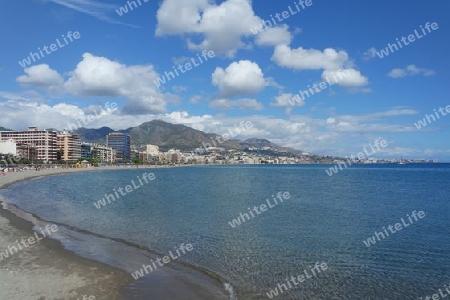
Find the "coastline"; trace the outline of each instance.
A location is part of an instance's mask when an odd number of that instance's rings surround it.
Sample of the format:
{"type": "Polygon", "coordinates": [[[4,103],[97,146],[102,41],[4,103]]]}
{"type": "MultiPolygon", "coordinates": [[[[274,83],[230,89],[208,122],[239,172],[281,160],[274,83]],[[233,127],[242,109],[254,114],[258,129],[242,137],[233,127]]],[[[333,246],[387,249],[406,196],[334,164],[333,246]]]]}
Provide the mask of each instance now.
{"type": "MultiPolygon", "coordinates": [[[[178,266],[176,270],[166,269],[156,276],[147,276],[135,282],[127,270],[101,262],[95,258],[87,258],[77,253],[67,250],[59,240],[51,238],[45,238],[40,242],[23,250],[0,262],[0,283],[1,295],[9,299],[80,299],[84,296],[94,296],[98,299],[140,299],[143,294],[147,297],[162,299],[168,296],[172,299],[230,299],[219,280],[209,278],[202,272],[178,266]],[[138,290],[140,296],[135,295],[138,290]]],[[[16,240],[25,239],[33,235],[36,222],[30,220],[14,209],[14,205],[9,206],[0,199],[1,206],[0,211],[0,251],[4,251],[8,245],[15,245],[16,240]]],[[[51,169],[38,171],[10,172],[5,176],[0,176],[0,190],[18,182],[43,177],[77,172],[100,171],[113,171],[135,169],[124,167],[102,167],[104,168],[51,169]]],[[[138,168],[144,169],[167,168],[153,166],[138,168]]],[[[135,249],[131,249],[130,253],[134,254],[135,249]]]]}
{"type": "MultiPolygon", "coordinates": [[[[79,256],[72,252],[65,249],[60,241],[50,238],[44,238],[42,241],[19,252],[0,262],[0,286],[2,298],[9,299],[76,299],[92,295],[99,299],[115,299],[120,300],[125,299],[119,291],[132,281],[126,272],[96,261],[79,256]]],[[[33,223],[16,215],[12,212],[2,207],[0,211],[0,237],[1,251],[5,250],[8,245],[14,245],[16,240],[26,239],[34,234],[33,223]]],[[[116,170],[121,168],[109,168],[100,169],[96,168],[76,169],[53,169],[38,171],[10,172],[5,176],[0,176],[0,189],[4,189],[10,185],[22,181],[47,176],[78,172],[105,170],[116,170]]]]}

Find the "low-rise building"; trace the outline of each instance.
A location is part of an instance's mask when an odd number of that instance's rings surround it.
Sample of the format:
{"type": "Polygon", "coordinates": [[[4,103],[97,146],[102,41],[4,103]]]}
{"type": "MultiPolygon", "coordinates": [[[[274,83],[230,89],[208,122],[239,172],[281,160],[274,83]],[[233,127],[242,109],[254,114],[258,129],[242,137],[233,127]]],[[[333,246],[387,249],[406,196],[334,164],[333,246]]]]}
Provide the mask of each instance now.
{"type": "Polygon", "coordinates": [[[101,163],[111,163],[115,162],[116,158],[115,157],[115,152],[113,148],[103,145],[88,143],[83,142],[81,146],[81,158],[86,159],[94,159],[101,163]]]}

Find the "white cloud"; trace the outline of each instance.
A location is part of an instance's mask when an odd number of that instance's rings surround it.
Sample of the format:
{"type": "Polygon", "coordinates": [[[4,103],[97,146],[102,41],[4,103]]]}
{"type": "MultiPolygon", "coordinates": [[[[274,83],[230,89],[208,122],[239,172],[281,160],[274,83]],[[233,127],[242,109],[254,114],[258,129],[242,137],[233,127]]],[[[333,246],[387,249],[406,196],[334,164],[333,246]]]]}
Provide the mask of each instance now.
{"type": "MultiPolygon", "coordinates": [[[[370,114],[341,116],[337,115],[315,118],[305,115],[298,115],[285,119],[261,115],[244,116],[206,115],[192,115],[184,111],[177,111],[162,114],[128,115],[116,113],[109,115],[105,115],[88,124],[87,128],[99,128],[105,125],[116,130],[137,126],[145,122],[157,119],[176,124],[183,124],[205,132],[221,134],[243,121],[253,123],[253,128],[244,132],[239,138],[243,139],[252,137],[265,138],[280,145],[326,155],[347,155],[361,151],[362,145],[367,144],[383,133],[388,134],[398,132],[414,134],[418,130],[408,122],[406,125],[398,124],[386,124],[376,121],[386,118],[392,118],[397,116],[417,114],[414,110],[402,109],[394,109],[370,114]]],[[[18,130],[22,130],[29,126],[36,126],[40,128],[52,128],[61,129],[67,126],[68,122],[75,122],[77,117],[79,118],[91,113],[92,107],[82,108],[75,105],[64,103],[49,105],[28,100],[7,100],[0,102],[0,110],[3,114],[0,126],[18,130]]],[[[395,141],[389,141],[390,152],[386,156],[396,156],[394,152],[398,150],[394,146],[395,141]]],[[[423,153],[419,150],[415,150],[418,154],[423,153]]]]}
{"type": "Polygon", "coordinates": [[[211,102],[209,106],[212,108],[219,109],[223,109],[227,110],[228,109],[238,108],[242,110],[261,110],[264,108],[262,104],[257,101],[258,100],[245,98],[243,99],[236,100],[222,99],[218,99],[211,102]]]}
{"type": "Polygon", "coordinates": [[[213,85],[218,86],[220,91],[220,95],[226,97],[237,95],[243,95],[256,94],[263,90],[268,84],[261,69],[258,64],[247,60],[243,60],[230,64],[225,70],[219,67],[218,66],[212,75],[212,81],[213,85]]]}
{"type": "Polygon", "coordinates": [[[368,78],[362,75],[361,72],[353,68],[352,69],[353,63],[346,52],[341,50],[337,52],[335,49],[329,48],[322,51],[314,49],[305,49],[301,47],[294,49],[287,45],[277,45],[271,60],[275,62],[278,66],[294,70],[324,70],[322,74],[322,79],[326,80],[327,78],[339,85],[346,88],[350,88],[354,91],[363,91],[356,89],[366,86],[369,82],[368,78]],[[341,72],[345,72],[346,76],[336,76],[341,72]]]}
{"type": "Polygon", "coordinates": [[[297,95],[294,95],[290,93],[282,93],[279,95],[274,97],[275,101],[271,103],[271,106],[285,107],[298,106],[303,106],[305,103],[304,99],[303,99],[297,95]]]}
{"type": "Polygon", "coordinates": [[[377,51],[375,47],[372,47],[370,48],[366,51],[363,53],[363,59],[365,60],[369,60],[375,58],[376,56],[377,51]]]}
{"type": "Polygon", "coordinates": [[[153,82],[160,76],[154,69],[152,65],[136,65],[128,66],[108,59],[108,58],[95,56],[89,53],[85,53],[82,60],[78,64],[75,70],[68,73],[68,79],[64,82],[63,78],[57,71],[53,70],[47,65],[39,65],[24,69],[26,75],[20,76],[16,79],[18,83],[34,86],[47,88],[51,92],[55,91],[72,95],[102,97],[106,96],[113,97],[123,97],[128,100],[124,106],[122,112],[126,114],[135,114],[162,113],[167,111],[166,105],[167,101],[176,104],[179,102],[179,97],[170,93],[162,94],[153,82]]]}
{"type": "Polygon", "coordinates": [[[76,69],[70,73],[70,77],[65,83],[65,89],[72,94],[86,96],[103,96],[124,97],[128,100],[123,109],[123,113],[135,114],[158,113],[166,112],[166,102],[161,94],[153,82],[158,78],[158,74],[151,65],[143,65],[127,66],[114,61],[109,60],[108,58],[95,56],[89,53],[84,53],[82,61],[78,64],[76,69]]]}
{"type": "Polygon", "coordinates": [[[250,46],[244,40],[252,35],[250,28],[257,26],[262,20],[254,14],[250,0],[226,0],[219,4],[213,4],[212,1],[204,0],[184,0],[182,4],[177,0],[164,0],[161,5],[157,13],[157,25],[156,36],[175,35],[185,36],[186,34],[190,35],[194,38],[201,36],[201,41],[197,43],[192,40],[188,39],[187,42],[188,47],[193,50],[212,50],[219,55],[224,54],[230,57],[234,56],[239,49],[247,48],[250,46]]]}
{"type": "Polygon", "coordinates": [[[305,49],[301,47],[294,49],[287,45],[278,45],[275,49],[272,59],[278,66],[295,70],[318,70],[322,69],[329,70],[335,70],[351,65],[348,54],[344,51],[337,51],[331,48],[328,48],[323,51],[312,49],[305,49]]]}
{"type": "Polygon", "coordinates": [[[16,78],[16,81],[21,84],[26,85],[42,87],[47,88],[54,88],[60,86],[64,80],[62,76],[56,71],[52,69],[46,64],[37,65],[23,69],[26,75],[22,75],[16,78]]]}
{"type": "Polygon", "coordinates": [[[413,65],[409,65],[405,68],[404,69],[396,68],[390,71],[387,75],[388,77],[395,78],[400,78],[408,76],[422,75],[427,76],[431,76],[436,74],[434,70],[429,69],[425,69],[419,68],[416,66],[412,64],[413,65]]]}
{"type": "Polygon", "coordinates": [[[255,43],[260,46],[271,46],[284,45],[288,45],[292,42],[293,37],[289,30],[289,26],[285,25],[277,27],[271,27],[260,33],[256,36],[255,43]]]}
{"type": "Polygon", "coordinates": [[[195,104],[196,104],[202,101],[204,97],[200,95],[195,95],[193,96],[189,99],[189,101],[190,103],[195,104]]]}
{"type": "Polygon", "coordinates": [[[322,74],[322,79],[325,80],[328,78],[330,82],[336,82],[336,84],[347,88],[352,88],[365,86],[369,83],[368,78],[364,76],[358,71],[354,69],[348,69],[337,72],[339,71],[325,70],[322,74]]]}

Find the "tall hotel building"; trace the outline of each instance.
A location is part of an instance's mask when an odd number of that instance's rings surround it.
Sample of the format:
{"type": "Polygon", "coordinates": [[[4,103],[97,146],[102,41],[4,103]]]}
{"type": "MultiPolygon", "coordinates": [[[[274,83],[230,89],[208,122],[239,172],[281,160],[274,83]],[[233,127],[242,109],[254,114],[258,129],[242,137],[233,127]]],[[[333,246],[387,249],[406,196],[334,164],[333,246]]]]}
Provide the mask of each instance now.
{"type": "Polygon", "coordinates": [[[115,150],[116,156],[116,160],[119,161],[123,161],[130,160],[131,154],[131,141],[130,136],[122,133],[116,133],[118,132],[114,133],[110,133],[106,136],[107,146],[113,148],[111,149],[115,150]]]}
{"type": "Polygon", "coordinates": [[[64,161],[75,161],[81,157],[81,139],[77,135],[73,134],[64,131],[57,134],[57,150],[61,151],[61,155],[60,159],[64,161]]]}
{"type": "Polygon", "coordinates": [[[36,158],[45,162],[57,160],[57,133],[54,129],[39,130],[35,127],[29,127],[27,131],[0,131],[0,140],[6,140],[10,139],[18,144],[23,144],[35,147],[37,153],[36,158]]]}

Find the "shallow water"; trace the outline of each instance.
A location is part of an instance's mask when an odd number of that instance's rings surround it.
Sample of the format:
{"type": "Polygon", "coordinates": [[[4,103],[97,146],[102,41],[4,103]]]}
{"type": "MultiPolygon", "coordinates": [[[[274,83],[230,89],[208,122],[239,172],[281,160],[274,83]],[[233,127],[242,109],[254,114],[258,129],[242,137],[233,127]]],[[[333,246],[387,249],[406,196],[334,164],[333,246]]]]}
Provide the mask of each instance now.
{"type": "MultiPolygon", "coordinates": [[[[316,276],[293,287],[275,299],[415,299],[432,294],[450,283],[449,195],[450,189],[450,166],[435,165],[360,165],[343,170],[331,177],[324,172],[329,166],[297,166],[212,166],[143,170],[106,171],[69,174],[18,183],[0,192],[8,201],[46,220],[65,224],[106,237],[122,239],[131,244],[140,245],[163,256],[183,243],[193,245],[193,251],[181,256],[180,260],[211,273],[230,285],[238,294],[238,299],[261,299],[267,297],[266,292],[293,276],[302,274],[317,262],[326,262],[329,268],[316,276]],[[386,226],[398,223],[414,211],[425,211],[425,217],[367,248],[363,242],[386,226]],[[100,209],[96,208],[93,203],[127,185],[145,172],[154,172],[155,179],[100,209]],[[267,198],[273,206],[234,228],[228,223],[252,207],[267,203],[267,198]],[[275,206],[272,198],[279,192],[289,192],[292,197],[275,206]]],[[[109,259],[110,263],[131,272],[149,261],[144,256],[155,257],[147,250],[142,250],[145,256],[125,255],[127,251],[118,247],[114,253],[105,254],[105,249],[98,240],[86,242],[86,235],[73,236],[64,241],[69,249],[85,252],[99,260],[109,259]]]]}

